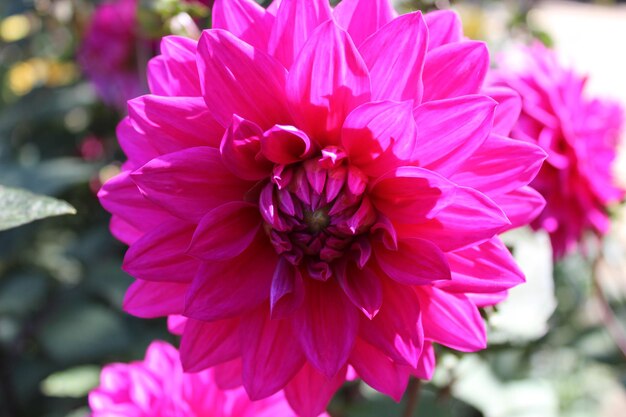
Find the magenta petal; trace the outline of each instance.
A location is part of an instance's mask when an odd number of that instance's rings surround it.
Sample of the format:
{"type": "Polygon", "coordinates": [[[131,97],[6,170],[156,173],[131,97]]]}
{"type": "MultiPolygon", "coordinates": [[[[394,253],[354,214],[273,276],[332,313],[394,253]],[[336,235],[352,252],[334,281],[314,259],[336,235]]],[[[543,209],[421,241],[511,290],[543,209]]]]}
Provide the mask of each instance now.
{"type": "Polygon", "coordinates": [[[169,332],[178,336],[183,336],[185,326],[188,320],[187,318],[181,315],[170,315],[167,319],[167,327],[169,332]]]}
{"type": "Polygon", "coordinates": [[[496,237],[480,245],[448,253],[448,260],[452,269],[452,279],[449,281],[437,283],[436,286],[450,292],[489,293],[501,292],[524,282],[524,275],[517,265],[515,260],[504,244],[496,237]]]}
{"type": "Polygon", "coordinates": [[[417,142],[417,127],[412,114],[412,101],[406,101],[401,103],[389,101],[383,101],[363,104],[352,111],[348,116],[343,124],[341,141],[352,164],[357,166],[369,176],[379,176],[392,169],[404,164],[410,160],[417,142]]]}
{"type": "Polygon", "coordinates": [[[431,380],[435,370],[436,362],[435,351],[433,347],[431,342],[425,340],[423,349],[417,367],[413,370],[412,374],[417,378],[424,380],[431,380]]]}
{"type": "Polygon", "coordinates": [[[239,255],[252,243],[261,226],[261,219],[257,205],[241,201],[234,201],[217,207],[204,216],[200,222],[194,234],[188,249],[188,254],[202,260],[227,260],[239,255]]]}
{"type": "Polygon", "coordinates": [[[517,122],[519,118],[522,106],[522,103],[520,95],[512,89],[505,87],[500,87],[490,86],[482,89],[482,93],[491,97],[499,103],[495,113],[494,122],[492,132],[498,134],[508,136],[517,122]]]}
{"type": "Polygon", "coordinates": [[[446,280],[450,280],[451,276],[450,267],[444,253],[435,245],[427,240],[416,238],[404,239],[398,242],[398,249],[394,251],[386,249],[383,245],[377,245],[374,249],[377,262],[383,272],[396,281],[402,284],[411,285],[432,285],[433,281],[446,280]]]}
{"type": "Polygon", "coordinates": [[[212,27],[215,29],[224,29],[251,45],[265,51],[267,47],[268,40],[273,21],[273,16],[266,12],[258,3],[253,0],[215,0],[211,15],[212,21],[212,27]]]}
{"type": "Polygon", "coordinates": [[[290,322],[286,320],[276,320],[270,319],[265,306],[243,317],[240,332],[242,347],[243,371],[243,384],[251,400],[258,400],[269,396],[283,388],[301,368],[305,361],[304,355],[301,349],[297,338],[293,333],[290,322]]]}
{"type": "Polygon", "coordinates": [[[547,155],[540,147],[529,143],[492,134],[475,153],[464,162],[450,178],[454,182],[477,189],[489,195],[497,195],[513,191],[530,183],[538,173],[547,155]],[[515,155],[515,162],[511,163],[511,155],[515,155]]]}
{"type": "Polygon", "coordinates": [[[304,46],[290,70],[287,82],[287,93],[291,111],[298,125],[314,140],[322,147],[339,144],[340,130],[345,118],[355,107],[370,100],[370,81],[366,66],[348,34],[338,28],[333,21],[329,21],[318,28],[304,46]]]}
{"type": "Polygon", "coordinates": [[[241,344],[239,336],[239,330],[240,322],[239,318],[229,319],[210,322],[188,319],[182,337],[180,347],[180,355],[183,367],[186,372],[198,372],[208,368],[234,359],[240,355],[241,351],[241,344]]]}
{"type": "Polygon", "coordinates": [[[359,48],[368,68],[372,82],[372,100],[379,100],[387,99],[399,101],[414,100],[416,104],[421,102],[423,89],[422,76],[422,71],[428,43],[428,30],[420,11],[398,17],[383,27],[365,41],[359,48]]]}
{"type": "Polygon", "coordinates": [[[379,350],[361,339],[357,339],[354,350],[350,358],[350,362],[359,376],[363,381],[376,390],[390,396],[396,401],[400,401],[406,389],[410,375],[408,367],[396,364],[379,350]]]}
{"type": "Polygon", "coordinates": [[[205,146],[218,147],[223,134],[224,129],[218,124],[209,111],[203,99],[199,97],[165,97],[153,95],[147,95],[133,99],[128,102],[129,117],[135,129],[146,136],[146,141],[161,154],[172,152],[195,146],[205,146]]]}
{"type": "Polygon", "coordinates": [[[377,316],[370,320],[365,318],[361,319],[361,330],[359,334],[366,341],[380,350],[395,362],[413,367],[415,367],[421,352],[424,340],[421,319],[420,303],[416,295],[410,287],[398,284],[393,281],[382,279],[384,302],[377,316]]]}
{"type": "Polygon", "coordinates": [[[165,155],[154,159],[131,174],[132,179],[140,190],[147,198],[180,218],[197,222],[210,210],[222,204],[235,200],[241,200],[251,185],[233,175],[224,167],[218,149],[206,147],[196,147],[165,155]]]}
{"type": "Polygon", "coordinates": [[[461,20],[456,12],[449,10],[438,10],[425,14],[424,16],[429,32],[429,42],[428,47],[429,51],[440,46],[451,43],[463,41],[463,30],[461,20]]]}
{"type": "Polygon", "coordinates": [[[424,92],[423,101],[430,101],[456,97],[471,94],[475,94],[479,92],[483,83],[489,67],[489,56],[487,47],[483,42],[471,41],[466,41],[442,46],[429,52],[426,58],[423,73],[424,92]]]}
{"type": "Polygon", "coordinates": [[[313,150],[313,145],[307,135],[302,131],[292,126],[286,126],[276,125],[264,133],[261,139],[261,148],[263,155],[269,160],[275,163],[286,165],[300,161],[310,155],[313,150]]]}
{"type": "Polygon", "coordinates": [[[370,319],[376,316],[381,307],[383,300],[383,292],[381,282],[377,274],[371,267],[367,266],[360,269],[352,262],[348,262],[347,265],[336,269],[336,278],[344,292],[353,304],[370,319]]]}
{"type": "Polygon", "coordinates": [[[269,41],[268,51],[289,69],[306,42],[310,38],[317,27],[331,18],[331,10],[327,0],[291,0],[283,3],[277,12],[275,22],[272,29],[269,41]]]}
{"type": "Polygon", "coordinates": [[[110,221],[110,230],[112,235],[117,239],[126,244],[130,246],[131,245],[142,237],[144,233],[133,226],[118,216],[113,214],[110,221]]]}
{"type": "Polygon", "coordinates": [[[135,278],[150,281],[191,282],[199,268],[200,262],[187,255],[184,248],[189,245],[196,225],[178,220],[171,220],[153,229],[145,234],[129,248],[124,257],[123,270],[135,278]]]}
{"type": "Polygon", "coordinates": [[[434,288],[421,287],[418,291],[420,302],[424,310],[422,318],[426,338],[462,352],[473,352],[485,348],[487,343],[485,325],[477,307],[464,294],[453,294],[434,288]]]}
{"type": "Polygon", "coordinates": [[[152,282],[137,280],[127,289],[123,304],[124,311],[132,315],[143,318],[151,318],[162,317],[174,314],[179,314],[183,312],[185,296],[190,284],[184,283],[152,282]]]}
{"type": "Polygon", "coordinates": [[[528,186],[512,191],[505,194],[494,196],[493,201],[502,209],[509,219],[511,223],[509,229],[522,226],[527,224],[536,218],[543,210],[546,204],[544,197],[534,189],[528,186]]]}
{"type": "Polygon", "coordinates": [[[332,378],[328,378],[314,368],[307,362],[285,388],[285,396],[287,400],[299,417],[318,417],[326,408],[330,400],[335,393],[345,381],[346,371],[345,367],[332,378]]]}
{"type": "Polygon", "coordinates": [[[324,282],[308,279],[305,289],[305,299],[301,308],[296,312],[292,322],[306,356],[311,364],[329,378],[335,376],[345,365],[352,349],[359,325],[358,316],[358,310],[346,299],[338,285],[332,281],[324,282]]]}
{"type": "Polygon", "coordinates": [[[396,15],[391,3],[387,0],[344,0],[334,8],[334,17],[338,24],[349,33],[356,45],[361,45],[366,38],[394,19],[396,15]]]}
{"type": "Polygon", "coordinates": [[[230,125],[234,114],[254,122],[264,130],[277,123],[290,124],[291,120],[287,108],[285,94],[286,70],[280,63],[270,56],[242,41],[229,32],[219,29],[205,30],[198,44],[197,62],[202,84],[204,99],[218,121],[225,127],[230,125]]]}
{"type": "Polygon", "coordinates": [[[179,36],[166,36],[162,38],[160,46],[161,55],[154,58],[149,62],[147,74],[151,92],[156,95],[167,96],[200,97],[201,91],[195,57],[196,53],[197,43],[195,40],[179,36]]]}
{"type": "Polygon", "coordinates": [[[304,284],[302,275],[297,267],[295,267],[282,257],[281,257],[276,268],[272,281],[270,296],[270,305],[271,317],[274,319],[284,318],[294,313],[300,306],[304,299],[304,284]]]}
{"type": "Polygon", "coordinates": [[[159,156],[159,153],[151,144],[146,135],[136,129],[128,116],[119,123],[116,129],[116,134],[120,146],[128,158],[127,164],[129,164],[134,169],[138,168],[152,159],[159,156]]]}
{"type": "Polygon", "coordinates": [[[256,241],[251,244],[242,254],[228,261],[213,261],[203,263],[190,288],[185,307],[185,316],[208,321],[233,317],[253,309],[269,298],[272,278],[277,262],[277,256],[267,241],[265,237],[258,236],[256,241]]]}
{"type": "Polygon", "coordinates": [[[494,114],[497,103],[488,97],[479,95],[472,95],[458,98],[425,103],[415,109],[415,117],[419,132],[418,144],[415,149],[414,158],[422,166],[445,175],[452,173],[461,163],[472,155],[482,144],[491,132],[494,114]]]}
{"type": "Polygon", "coordinates": [[[253,181],[257,181],[267,177],[271,174],[272,168],[272,164],[264,158],[260,157],[262,130],[257,125],[234,114],[232,123],[224,135],[220,147],[220,152],[224,163],[231,172],[242,179],[253,181]]]}

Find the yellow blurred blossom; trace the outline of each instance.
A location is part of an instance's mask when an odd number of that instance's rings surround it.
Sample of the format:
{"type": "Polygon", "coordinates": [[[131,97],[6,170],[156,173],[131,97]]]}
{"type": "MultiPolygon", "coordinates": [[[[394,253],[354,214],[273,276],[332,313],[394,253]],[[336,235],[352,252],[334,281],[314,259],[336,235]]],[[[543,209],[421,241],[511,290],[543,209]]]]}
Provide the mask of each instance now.
{"type": "Polygon", "coordinates": [[[0,22],[0,39],[6,42],[12,42],[20,40],[26,37],[31,31],[31,27],[30,20],[24,14],[18,14],[7,17],[0,22]]]}

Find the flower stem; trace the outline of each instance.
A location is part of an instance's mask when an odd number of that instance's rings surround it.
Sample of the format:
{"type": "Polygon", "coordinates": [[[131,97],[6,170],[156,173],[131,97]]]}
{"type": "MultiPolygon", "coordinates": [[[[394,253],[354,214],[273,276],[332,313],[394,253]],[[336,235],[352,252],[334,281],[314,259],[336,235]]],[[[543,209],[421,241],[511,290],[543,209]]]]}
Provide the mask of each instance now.
{"type": "Polygon", "coordinates": [[[421,380],[415,378],[411,378],[409,382],[405,396],[406,396],[406,405],[402,417],[413,417],[418,405],[420,393],[421,393],[421,380]]]}

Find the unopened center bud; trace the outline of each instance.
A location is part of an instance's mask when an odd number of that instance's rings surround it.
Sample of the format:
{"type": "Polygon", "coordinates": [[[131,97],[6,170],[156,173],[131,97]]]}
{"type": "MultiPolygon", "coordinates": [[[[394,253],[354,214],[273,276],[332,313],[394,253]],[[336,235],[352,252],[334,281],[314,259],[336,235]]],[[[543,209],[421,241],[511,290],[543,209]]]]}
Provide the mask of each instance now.
{"type": "Polygon", "coordinates": [[[330,224],[330,217],[328,214],[328,208],[322,208],[314,211],[304,210],[304,219],[309,231],[314,234],[318,234],[320,232],[330,224]]]}

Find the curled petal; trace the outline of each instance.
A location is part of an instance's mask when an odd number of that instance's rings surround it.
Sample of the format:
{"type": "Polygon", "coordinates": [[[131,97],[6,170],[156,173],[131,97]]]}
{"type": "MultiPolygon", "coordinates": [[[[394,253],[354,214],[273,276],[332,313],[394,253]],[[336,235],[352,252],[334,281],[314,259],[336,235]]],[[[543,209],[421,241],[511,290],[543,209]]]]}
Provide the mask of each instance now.
{"type": "Polygon", "coordinates": [[[232,123],[223,136],[220,148],[220,152],[224,163],[231,172],[242,179],[252,181],[257,181],[267,177],[271,174],[272,168],[272,164],[264,158],[260,156],[262,131],[257,125],[234,114],[232,123]]]}
{"type": "Polygon", "coordinates": [[[375,271],[369,265],[362,268],[357,268],[355,264],[351,262],[347,262],[344,266],[336,269],[336,277],[342,289],[352,303],[370,319],[374,318],[380,309],[383,301],[383,293],[380,279],[375,271]]]}
{"type": "Polygon", "coordinates": [[[261,149],[265,158],[275,163],[285,165],[300,161],[312,153],[313,147],[309,138],[304,132],[292,126],[275,125],[263,134],[261,141],[261,149]]]}
{"type": "Polygon", "coordinates": [[[300,307],[304,298],[304,285],[302,275],[298,268],[293,266],[287,261],[281,257],[275,270],[272,282],[270,294],[270,309],[272,318],[277,319],[287,317],[300,307]]]}

